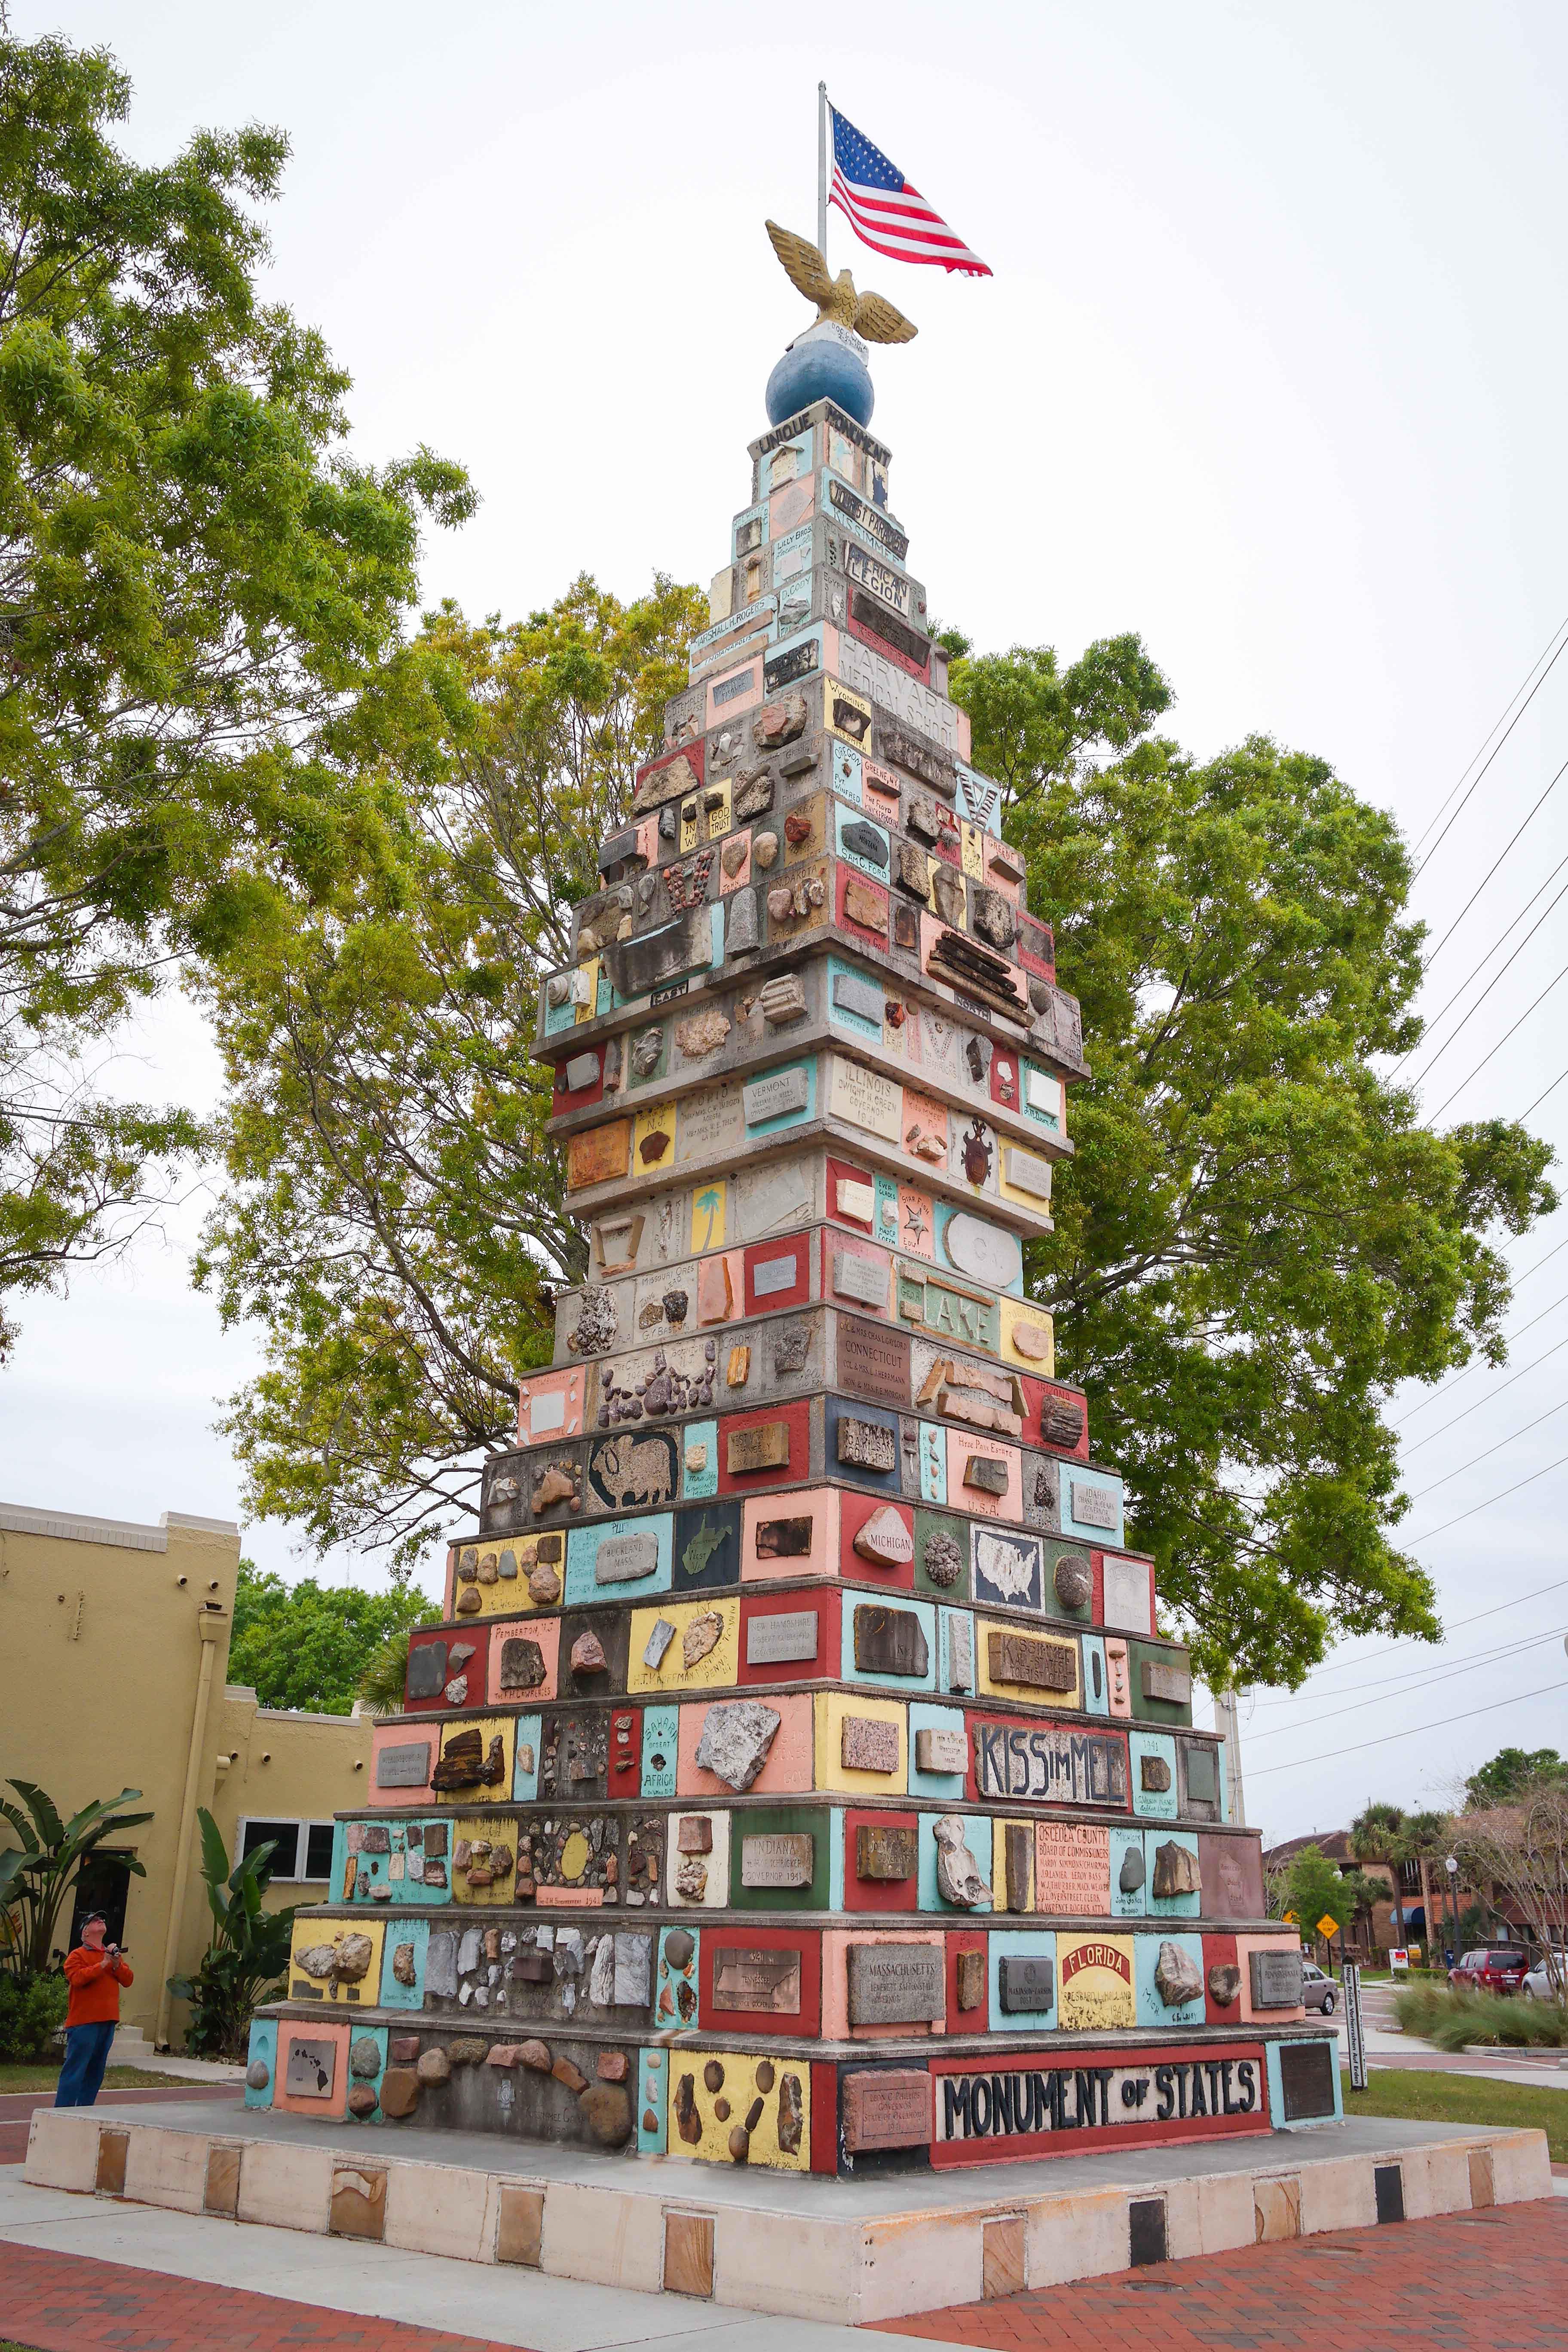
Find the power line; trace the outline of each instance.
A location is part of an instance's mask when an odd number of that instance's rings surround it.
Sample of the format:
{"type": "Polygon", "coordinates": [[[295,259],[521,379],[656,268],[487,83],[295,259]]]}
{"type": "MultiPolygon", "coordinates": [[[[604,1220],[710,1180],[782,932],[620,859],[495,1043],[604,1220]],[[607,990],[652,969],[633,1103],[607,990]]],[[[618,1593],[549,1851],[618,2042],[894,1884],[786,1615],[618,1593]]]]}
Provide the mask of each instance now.
{"type": "Polygon", "coordinates": [[[1531,1364],[1521,1369],[1486,1396],[1462,1409],[1461,1412],[1405,1449],[1407,1457],[1466,1419],[1473,1412],[1481,1410],[1515,1383],[1568,1346],[1568,1338],[1556,1343],[1531,1364]]]}
{"type": "MultiPolygon", "coordinates": [[[[1546,647],[1527,674],[1525,679],[1510,698],[1510,704],[1506,706],[1501,719],[1496,722],[1476,754],[1472,758],[1454,789],[1457,793],[1463,784],[1469,770],[1480,757],[1491,737],[1502,724],[1504,719],[1508,719],[1508,726],[1490,753],[1488,757],[1485,764],[1470,783],[1458,805],[1455,810],[1425,858],[1421,862],[1418,871],[1431,859],[1453,824],[1460,814],[1476,788],[1477,788],[1495,758],[1531,701],[1542,684],[1563,649],[1563,643],[1568,643],[1568,637],[1564,637],[1564,632],[1568,632],[1568,618],[1552,633],[1546,647]],[[1508,718],[1509,711],[1513,704],[1524,691],[1526,686],[1530,686],[1530,692],[1511,719],[1508,718]],[[1532,686],[1529,683],[1538,668],[1542,671],[1532,686]],[[1541,667],[1544,661],[1545,668],[1541,667]]],[[[1422,844],[1432,828],[1441,818],[1449,800],[1453,798],[1452,791],[1444,803],[1413,846],[1414,852],[1418,853],[1422,844]]]]}
{"type": "Polygon", "coordinates": [[[1510,1027],[1436,1110],[1427,1115],[1430,1120],[1436,1120],[1501,1049],[1522,1024],[1568,974],[1568,965],[1564,965],[1510,1027]]]}
{"type": "MultiPolygon", "coordinates": [[[[1471,1673],[1479,1661],[1464,1659],[1437,1671],[1426,1672],[1408,1679],[1420,1681],[1423,1687],[1432,1686],[1458,1675],[1471,1673]]],[[[1565,1629],[1559,1627],[1552,1632],[1504,1647],[1498,1656],[1516,1656],[1530,1649],[1559,1637],[1565,1629]]],[[[1366,1704],[1365,1698],[1358,1698],[1352,1706],[1334,1709],[1314,1717],[1314,1724],[1330,1721],[1342,1715],[1361,1712],[1366,1704]]],[[[1300,1722],[1293,1722],[1248,1735],[1254,1743],[1265,1738],[1284,1736],[1300,1729],[1300,1722]]],[[[1374,1688],[1384,1686],[1373,1685],[1361,1687],[1374,1688]]]]}
{"type": "MultiPolygon", "coordinates": [[[[1449,1036],[1436,1050],[1421,1069],[1413,1074],[1408,1083],[1412,1085],[1419,1084],[1436,1064],[1450,1048],[1513,963],[1523,951],[1541,927],[1561,901],[1563,897],[1568,896],[1568,884],[1565,884],[1545,908],[1509,957],[1497,971],[1470,1006],[1449,1036]]],[[[1464,988],[1477,976],[1477,971],[1473,971],[1467,981],[1449,1001],[1429,1026],[1435,1027],[1464,992],[1464,988]]],[[[1556,873],[1561,872],[1563,865],[1568,865],[1568,857],[1565,857],[1549,880],[1555,879],[1556,873]]],[[[1495,951],[1495,946],[1501,943],[1500,938],[1488,952],[1487,956],[1495,951]]],[[[1506,929],[1501,937],[1507,938],[1506,929]]],[[[1481,963],[1487,960],[1483,956],[1481,963]]],[[[1412,1048],[1412,1054],[1417,1049],[1412,1048]]]]}
{"type": "Polygon", "coordinates": [[[1557,771],[1465,905],[1442,935],[1426,960],[1425,973],[1428,974],[1436,959],[1485,889],[1568,769],[1568,761],[1557,771]]]}
{"type": "MultiPolygon", "coordinates": [[[[1526,1693],[1513,1695],[1505,1699],[1454,1716],[1445,1717],[1443,1728],[1507,1707],[1513,1707],[1531,1698],[1568,1688],[1568,1683],[1560,1683],[1526,1693]]],[[[1335,1759],[1413,1737],[1431,1737],[1432,1726],[1423,1722],[1405,1730],[1358,1744],[1348,1749],[1340,1747],[1335,1749],[1335,1759]]],[[[1322,1759],[1313,1757],[1262,1768],[1247,1768],[1246,1779],[1250,1781],[1287,1769],[1301,1769],[1322,1759]]]]}
{"type": "Polygon", "coordinates": [[[1436,1528],[1406,1539],[1413,1544],[1425,1542],[1511,1495],[1568,1462],[1567,1454],[1484,1502],[1474,1507],[1436,1528]]]}
{"type": "Polygon", "coordinates": [[[1499,1450],[1512,1443],[1545,1420],[1562,1412],[1568,1403],[1568,1400],[1564,1400],[1537,1416],[1531,1423],[1510,1433],[1465,1464],[1458,1466],[1439,1479],[1407,1498],[1412,1502],[1435,1490],[1443,1484],[1464,1473],[1499,1450]]]}
{"type": "MultiPolygon", "coordinates": [[[[1448,1629],[1450,1633],[1486,1620],[1531,1601],[1568,1588],[1568,1579],[1563,1579],[1532,1591],[1455,1622],[1448,1629]]],[[[1328,1665],[1312,1670],[1319,1674],[1350,1670],[1405,1648],[1418,1645],[1418,1637],[1405,1637],[1380,1649],[1344,1660],[1338,1665],[1328,1665]]]]}
{"type": "Polygon", "coordinates": [[[1527,1119],[1552,1093],[1568,1078],[1568,1069],[1564,1069],[1520,1116],[1521,1120],[1527,1119]]]}
{"type": "MultiPolygon", "coordinates": [[[[1470,1364],[1439,1382],[1429,1394],[1392,1424],[1394,1429],[1402,1427],[1413,1417],[1476,1372],[1494,1369],[1489,1365],[1470,1364]]],[[[1563,1294],[1560,1297],[1508,1337],[1511,1344],[1568,1300],[1568,1294],[1563,1294]]],[[[1514,1286],[1517,1290],[1563,1247],[1568,1247],[1568,1238],[1556,1246],[1514,1286]]]]}
{"type": "MultiPolygon", "coordinates": [[[[1309,1692],[1305,1689],[1255,1702],[1258,1706],[1300,1706],[1305,1698],[1391,1690],[1428,1679],[1433,1672],[1430,1664],[1389,1677],[1376,1678],[1367,1683],[1342,1686],[1341,1690],[1327,1694],[1309,1692]]],[[[1479,1653],[1465,1654],[1458,1659],[1442,1660],[1443,1665],[1467,1671],[1474,1667],[1489,1664],[1568,1633],[1568,1626],[1561,1626],[1538,1635],[1512,1639],[1479,1653]]]]}

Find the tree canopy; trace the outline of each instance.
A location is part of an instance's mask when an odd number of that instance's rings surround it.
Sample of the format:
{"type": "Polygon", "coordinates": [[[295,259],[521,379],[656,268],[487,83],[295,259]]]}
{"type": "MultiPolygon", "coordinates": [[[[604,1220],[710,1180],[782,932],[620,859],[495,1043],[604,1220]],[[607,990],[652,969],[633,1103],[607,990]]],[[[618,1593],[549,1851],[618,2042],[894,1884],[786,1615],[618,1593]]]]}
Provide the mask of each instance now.
{"type": "Polygon", "coordinates": [[[108,1039],[130,1004],[154,992],[184,954],[220,958],[275,919],[279,901],[330,902],[348,874],[385,864],[400,813],[339,731],[365,686],[401,656],[403,616],[415,598],[421,520],[459,520],[474,503],[465,475],[425,451],[377,469],[347,453],[346,379],[316,333],[256,291],[268,238],[255,209],[278,195],[288,142],[273,129],[200,132],[168,163],[135,163],[110,135],[130,110],[130,82],[106,52],[0,37],[0,1354],[15,1336],[6,1298],[59,1282],[71,1264],[121,1247],[166,1192],[174,1165],[201,1140],[185,1111],[112,1101],[98,1085],[108,1039]]]}
{"type": "Polygon", "coordinates": [[[1517,1746],[1506,1746],[1466,1781],[1468,1805],[1479,1809],[1505,1805],[1516,1800],[1532,1782],[1560,1779],[1568,1780],[1568,1762],[1552,1747],[1528,1751],[1517,1746]]]}
{"type": "Polygon", "coordinates": [[[249,1560],[240,1560],[227,1668],[229,1681],[253,1687],[262,1706],[347,1715],[352,1709],[367,1656],[381,1644],[439,1619],[439,1610],[405,1579],[395,1579],[386,1591],[372,1592],[356,1586],[323,1586],[308,1578],[290,1586],[275,1573],[258,1571],[249,1560]]]}

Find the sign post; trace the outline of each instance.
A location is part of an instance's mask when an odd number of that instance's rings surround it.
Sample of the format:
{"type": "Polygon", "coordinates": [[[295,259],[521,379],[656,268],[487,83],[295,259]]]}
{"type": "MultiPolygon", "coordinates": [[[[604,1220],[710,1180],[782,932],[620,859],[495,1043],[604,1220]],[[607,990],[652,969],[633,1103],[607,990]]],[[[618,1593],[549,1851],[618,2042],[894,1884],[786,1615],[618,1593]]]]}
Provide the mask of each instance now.
{"type": "Polygon", "coordinates": [[[1345,2033],[1352,2091],[1362,2092],[1367,2088],[1367,2074],[1361,2005],[1359,1964],[1347,1959],[1342,1962],[1342,1979],[1345,2017],[1345,2033]]]}

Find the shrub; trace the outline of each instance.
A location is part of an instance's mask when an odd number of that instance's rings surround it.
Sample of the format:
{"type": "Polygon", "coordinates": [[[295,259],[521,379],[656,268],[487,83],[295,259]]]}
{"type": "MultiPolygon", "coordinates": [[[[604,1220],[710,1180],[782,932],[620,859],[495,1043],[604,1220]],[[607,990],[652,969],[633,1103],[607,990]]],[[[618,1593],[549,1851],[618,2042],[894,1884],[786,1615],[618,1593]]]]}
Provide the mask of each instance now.
{"type": "Polygon", "coordinates": [[[20,1978],[0,1970],[0,2064],[30,2063],[58,2056],[51,2039],[65,2020],[69,1990],[62,1974],[47,1973],[20,1978]]]}
{"type": "Polygon", "coordinates": [[[1516,2047],[1568,2047],[1568,2011],[1559,2004],[1488,1994],[1475,1994],[1451,1988],[1433,1985],[1404,1989],[1395,1995],[1395,2011],[1402,2031],[1431,2041],[1445,2051],[1458,2053],[1473,2042],[1516,2047]]]}

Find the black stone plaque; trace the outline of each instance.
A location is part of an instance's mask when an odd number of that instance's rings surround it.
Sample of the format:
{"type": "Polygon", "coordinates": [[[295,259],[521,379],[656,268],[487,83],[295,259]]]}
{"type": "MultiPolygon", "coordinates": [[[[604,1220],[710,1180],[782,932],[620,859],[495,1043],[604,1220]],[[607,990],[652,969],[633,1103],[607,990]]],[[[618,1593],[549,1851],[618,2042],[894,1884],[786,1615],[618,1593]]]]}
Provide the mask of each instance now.
{"type": "Polygon", "coordinates": [[[376,1756],[375,1785],[382,1788],[423,1787],[429,1781],[431,1764],[431,1743],[426,1741],[404,1743],[383,1748],[376,1756]]]}
{"type": "Polygon", "coordinates": [[[819,666],[820,640],[815,635],[764,661],[764,691],[770,695],[802,678],[814,674],[819,666]]]}
{"type": "Polygon", "coordinates": [[[1333,2058],[1331,2054],[1336,2045],[1329,2038],[1310,2041],[1282,2042],[1279,2047],[1279,2067],[1283,2101],[1283,2120],[1289,2122],[1334,2115],[1333,2058]]]}
{"type": "Polygon", "coordinates": [[[411,1649],[407,1675],[407,1696],[409,1700],[432,1698],[439,1695],[446,1682],[447,1644],[441,1640],[420,1644],[411,1649]]]}
{"type": "Polygon", "coordinates": [[[1004,1954],[999,1964],[1000,2005],[1005,2014],[1047,2012],[1053,2007],[1055,1997],[1055,1970],[1053,1959],[1047,1956],[1004,1954]]]}
{"type": "Polygon", "coordinates": [[[755,1540],[755,1551],[758,1558],[807,1558],[812,1549],[814,1520],[808,1515],[759,1522],[755,1540]]]}
{"type": "Polygon", "coordinates": [[[854,621],[921,668],[922,675],[929,665],[931,639],[902,621],[879,602],[857,586],[851,593],[851,615],[854,621]]]}
{"type": "Polygon", "coordinates": [[[880,1604],[858,1604],[854,1613],[854,1658],[858,1671],[910,1676],[923,1676],[929,1669],[929,1649],[923,1626],[912,1611],[893,1609],[880,1604]]]}
{"type": "Polygon", "coordinates": [[[1218,1781],[1217,1751],[1214,1747],[1194,1741],[1181,1743],[1188,1808],[1209,1819],[1217,1813],[1219,1788],[1218,1781]]]}
{"type": "Polygon", "coordinates": [[[909,1405],[910,1391],[910,1336],[840,1314],[837,1325],[837,1374],[839,1385],[858,1395],[891,1405],[909,1405]]]}

